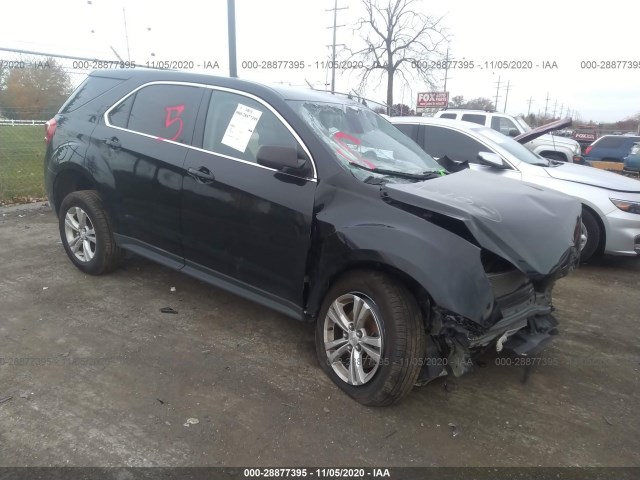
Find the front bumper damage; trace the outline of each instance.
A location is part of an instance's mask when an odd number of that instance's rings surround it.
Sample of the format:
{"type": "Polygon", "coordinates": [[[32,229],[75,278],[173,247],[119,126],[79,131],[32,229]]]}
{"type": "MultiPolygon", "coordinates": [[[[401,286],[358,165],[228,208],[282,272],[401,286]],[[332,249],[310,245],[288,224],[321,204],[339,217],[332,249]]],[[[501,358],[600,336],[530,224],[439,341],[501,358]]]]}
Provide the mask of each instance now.
{"type": "Polygon", "coordinates": [[[497,295],[492,314],[483,325],[453,312],[437,307],[431,309],[430,334],[427,340],[427,354],[417,384],[423,386],[436,378],[450,374],[457,377],[473,370],[475,357],[491,349],[495,349],[496,353],[507,352],[517,356],[534,356],[546,346],[558,332],[558,320],[553,316],[552,292],[555,281],[575,269],[580,259],[576,249],[570,249],[553,273],[543,278],[532,281],[525,275],[516,270],[492,274],[488,276],[497,295]]]}

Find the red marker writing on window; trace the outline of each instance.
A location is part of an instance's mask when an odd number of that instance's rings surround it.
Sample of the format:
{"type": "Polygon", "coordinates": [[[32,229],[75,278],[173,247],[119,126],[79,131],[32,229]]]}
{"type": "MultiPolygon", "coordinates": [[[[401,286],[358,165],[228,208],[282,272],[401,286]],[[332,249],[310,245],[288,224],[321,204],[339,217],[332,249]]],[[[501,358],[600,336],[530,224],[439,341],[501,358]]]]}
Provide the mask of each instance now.
{"type": "MultiPolygon", "coordinates": [[[[172,137],[167,140],[175,141],[179,138],[183,131],[183,120],[180,116],[183,112],[185,108],[184,104],[181,105],[165,107],[166,114],[165,119],[165,128],[168,128],[175,123],[178,122],[178,132],[172,137]]],[[[157,137],[157,140],[163,141],[168,139],[164,137],[157,137]]]]}

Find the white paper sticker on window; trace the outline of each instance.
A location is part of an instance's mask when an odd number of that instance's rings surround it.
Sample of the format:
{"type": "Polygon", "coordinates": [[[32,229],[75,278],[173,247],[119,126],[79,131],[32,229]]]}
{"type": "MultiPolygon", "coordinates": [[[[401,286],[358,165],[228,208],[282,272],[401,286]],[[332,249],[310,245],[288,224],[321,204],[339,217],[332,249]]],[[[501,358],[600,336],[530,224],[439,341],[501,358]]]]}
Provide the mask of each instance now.
{"type": "Polygon", "coordinates": [[[254,130],[262,114],[260,110],[255,109],[239,103],[229,123],[222,139],[221,143],[241,152],[245,152],[254,130]]]}

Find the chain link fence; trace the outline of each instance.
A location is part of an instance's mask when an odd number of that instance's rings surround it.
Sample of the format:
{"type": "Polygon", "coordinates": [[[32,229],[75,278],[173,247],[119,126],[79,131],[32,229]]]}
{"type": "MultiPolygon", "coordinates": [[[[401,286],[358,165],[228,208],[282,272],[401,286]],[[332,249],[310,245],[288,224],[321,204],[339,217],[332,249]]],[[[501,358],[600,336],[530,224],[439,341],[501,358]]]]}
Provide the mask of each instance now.
{"type": "Polygon", "coordinates": [[[38,54],[36,52],[0,50],[0,95],[5,94],[0,106],[0,204],[27,202],[45,197],[44,178],[44,124],[57,111],[68,94],[81,84],[90,72],[93,60],[88,59],[38,54]],[[56,96],[47,113],[43,113],[42,105],[48,98],[34,93],[26,88],[22,91],[7,90],[10,79],[29,85],[35,84],[41,89],[46,89],[61,79],[66,88],[63,95],[56,96]],[[55,77],[54,70],[62,74],[55,77]]]}
{"type": "Polygon", "coordinates": [[[14,122],[0,121],[0,203],[7,203],[31,201],[45,196],[44,181],[44,122],[14,122]]]}

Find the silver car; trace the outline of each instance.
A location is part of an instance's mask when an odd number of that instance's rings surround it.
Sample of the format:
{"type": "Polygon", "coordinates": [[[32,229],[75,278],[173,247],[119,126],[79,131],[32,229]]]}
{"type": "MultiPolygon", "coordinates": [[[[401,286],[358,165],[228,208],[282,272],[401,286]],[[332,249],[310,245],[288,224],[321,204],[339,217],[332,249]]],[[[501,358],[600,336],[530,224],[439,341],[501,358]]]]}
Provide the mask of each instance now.
{"type": "Polygon", "coordinates": [[[424,150],[450,170],[467,167],[553,189],[576,197],[581,201],[583,208],[582,216],[581,257],[586,260],[597,254],[640,255],[640,181],[620,175],[590,167],[546,159],[532,152],[516,141],[490,128],[463,121],[422,117],[391,117],[391,122],[420,145],[424,150]]]}

